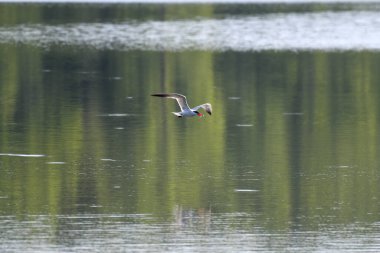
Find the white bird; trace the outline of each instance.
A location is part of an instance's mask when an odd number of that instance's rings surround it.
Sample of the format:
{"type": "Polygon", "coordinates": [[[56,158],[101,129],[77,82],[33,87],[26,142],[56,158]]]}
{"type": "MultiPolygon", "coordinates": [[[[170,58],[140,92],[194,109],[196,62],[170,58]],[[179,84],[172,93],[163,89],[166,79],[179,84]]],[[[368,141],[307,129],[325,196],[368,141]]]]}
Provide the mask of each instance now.
{"type": "Polygon", "coordinates": [[[187,100],[185,96],[180,94],[174,93],[158,93],[156,94],[152,94],[152,96],[162,97],[175,99],[178,103],[180,107],[181,111],[179,112],[171,112],[174,114],[178,117],[187,117],[198,116],[202,118],[203,114],[197,111],[201,108],[204,109],[210,116],[212,113],[212,107],[210,103],[206,103],[201,105],[199,105],[193,108],[190,108],[187,102],[187,100]]]}

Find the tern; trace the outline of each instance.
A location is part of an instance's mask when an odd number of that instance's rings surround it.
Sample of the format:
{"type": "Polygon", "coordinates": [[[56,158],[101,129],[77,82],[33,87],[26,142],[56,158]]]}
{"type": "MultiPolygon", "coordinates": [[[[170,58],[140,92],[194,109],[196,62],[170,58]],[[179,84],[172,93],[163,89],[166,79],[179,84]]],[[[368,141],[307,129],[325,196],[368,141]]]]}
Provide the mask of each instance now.
{"type": "Polygon", "coordinates": [[[198,116],[202,118],[203,114],[197,111],[201,108],[204,109],[210,116],[212,113],[212,107],[210,103],[204,103],[206,104],[199,105],[193,108],[190,108],[187,102],[187,100],[185,96],[181,94],[173,93],[157,93],[150,96],[153,96],[162,97],[175,99],[178,103],[181,110],[180,112],[171,112],[175,115],[180,118],[185,117],[189,117],[198,116]]]}

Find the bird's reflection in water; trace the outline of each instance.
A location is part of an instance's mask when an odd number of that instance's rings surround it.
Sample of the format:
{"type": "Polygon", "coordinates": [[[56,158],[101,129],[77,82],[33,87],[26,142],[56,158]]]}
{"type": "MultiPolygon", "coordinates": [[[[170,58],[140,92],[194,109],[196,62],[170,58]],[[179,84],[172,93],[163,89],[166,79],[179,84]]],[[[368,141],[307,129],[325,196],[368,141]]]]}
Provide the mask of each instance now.
{"type": "Polygon", "coordinates": [[[175,224],[178,229],[184,229],[188,228],[197,229],[205,231],[207,231],[210,229],[211,221],[211,209],[209,208],[199,208],[195,209],[191,208],[184,208],[184,207],[180,205],[176,205],[173,209],[174,224],[175,224]]]}

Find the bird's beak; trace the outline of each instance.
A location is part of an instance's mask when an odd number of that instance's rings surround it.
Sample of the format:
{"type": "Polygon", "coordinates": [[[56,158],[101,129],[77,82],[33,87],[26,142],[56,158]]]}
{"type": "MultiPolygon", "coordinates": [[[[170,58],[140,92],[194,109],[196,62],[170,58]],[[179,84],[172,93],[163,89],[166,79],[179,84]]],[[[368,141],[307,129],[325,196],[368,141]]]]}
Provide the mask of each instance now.
{"type": "Polygon", "coordinates": [[[200,117],[204,117],[205,116],[201,113],[196,114],[200,117]]]}

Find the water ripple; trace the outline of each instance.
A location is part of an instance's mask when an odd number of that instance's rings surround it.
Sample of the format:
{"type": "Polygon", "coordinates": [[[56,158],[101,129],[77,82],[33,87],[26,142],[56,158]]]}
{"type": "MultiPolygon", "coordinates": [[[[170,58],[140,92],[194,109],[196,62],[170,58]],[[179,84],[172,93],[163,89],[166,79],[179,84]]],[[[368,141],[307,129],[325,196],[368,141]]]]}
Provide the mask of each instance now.
{"type": "Polygon", "coordinates": [[[43,154],[24,154],[8,153],[0,153],[0,156],[4,156],[17,157],[43,157],[47,155],[43,154]]]}
{"type": "Polygon", "coordinates": [[[117,24],[103,23],[85,23],[53,26],[43,25],[24,25],[0,28],[0,43],[30,44],[43,47],[49,47],[53,45],[87,46],[99,49],[124,50],[140,50],[169,51],[200,50],[223,51],[229,50],[238,51],[283,50],[380,50],[380,16],[378,12],[356,11],[348,11],[346,12],[337,12],[272,14],[256,16],[240,17],[232,17],[224,19],[130,22],[117,24]]]}

